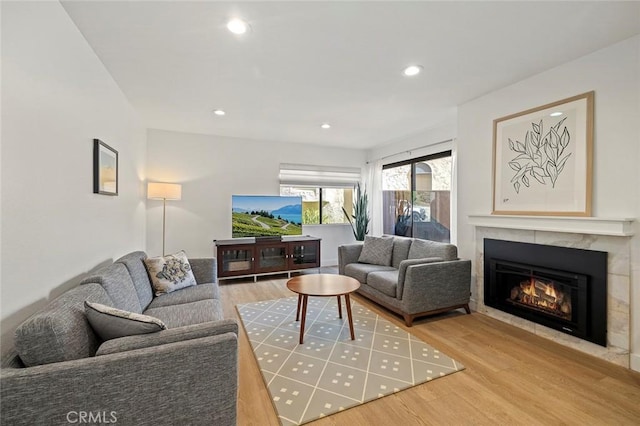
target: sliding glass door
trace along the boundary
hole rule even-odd
[[[450,242],[450,228],[451,150],[433,155],[391,164],[383,166],[382,180],[383,192],[383,230],[385,234],[406,236],[443,242]]]

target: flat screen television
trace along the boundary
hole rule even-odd
[[[302,197],[296,196],[264,196],[232,195],[232,238],[253,237],[261,237],[293,235],[302,235]]]

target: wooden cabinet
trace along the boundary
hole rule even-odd
[[[312,237],[302,237],[294,239],[257,241],[253,239],[233,240],[215,240],[218,271],[218,278],[222,279],[254,275],[254,282],[257,276],[265,274],[289,273],[296,270],[320,267],[320,239]]]

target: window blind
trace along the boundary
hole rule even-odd
[[[308,165],[292,164],[282,163],[280,166],[279,180],[281,185],[294,186],[336,187],[352,187],[361,181],[361,169],[349,167],[335,167]]]

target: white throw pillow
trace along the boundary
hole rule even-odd
[[[150,277],[156,297],[165,294],[187,287],[197,285],[196,281],[187,257],[185,251],[180,252],[162,257],[146,258],[144,262]]]

